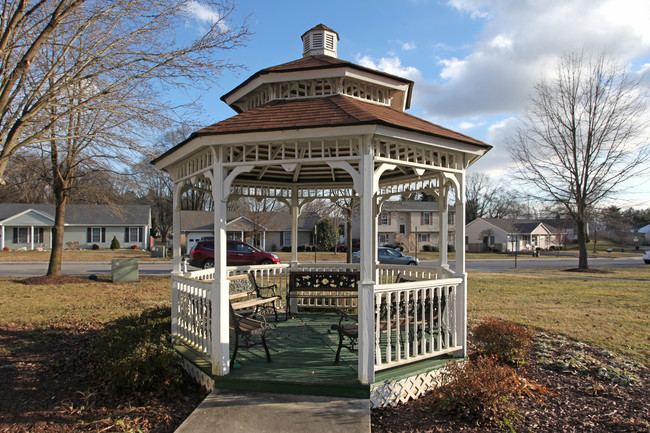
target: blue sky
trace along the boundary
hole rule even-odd
[[[244,64],[248,68],[237,73],[225,73],[218,87],[210,89],[202,98],[206,113],[206,123],[214,123],[236,114],[218,98],[258,70],[300,58],[302,54],[301,34],[321,22],[339,33],[338,58],[406,77],[415,82],[413,101],[409,113],[492,144],[495,148],[471,170],[488,173],[495,179],[502,179],[507,170],[506,140],[525,105],[532,86],[544,76],[551,73],[558,56],[569,50],[605,50],[627,64],[633,73],[646,73],[644,83],[650,88],[650,1],[646,0],[376,0],[330,0],[325,2],[282,0],[239,0],[237,15],[248,16],[253,34],[247,46],[229,52],[232,62]],[[617,202],[620,206],[650,207],[650,179],[638,179]]]

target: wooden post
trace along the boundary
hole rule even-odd
[[[457,339],[456,344],[462,346],[462,349],[455,354],[464,358],[467,354],[467,275],[465,267],[465,205],[466,201],[465,194],[465,171],[456,175],[457,183],[456,185],[455,224],[456,243],[455,241],[456,256],[455,277],[462,278],[462,283],[458,286],[456,296],[456,331]]]
[[[374,239],[376,222],[373,218],[375,217],[374,177],[374,169],[372,141],[372,136],[363,136],[362,153],[360,166],[361,184],[360,197],[361,195],[360,218],[361,223],[360,276],[361,280],[359,284],[358,299],[359,323],[358,378],[361,383],[368,384],[374,382],[374,360],[375,356],[374,333],[374,289],[375,285],[374,262],[377,253]]]
[[[225,172],[222,162],[221,147],[215,153],[212,177],[214,210],[214,258],[215,272],[210,296],[211,300],[211,331],[212,339],[211,343],[212,373],[218,376],[226,375],[230,372],[229,361],[229,310],[228,305],[229,284],[226,273],[227,259],[226,246],[226,202],[230,184],[225,182]]]

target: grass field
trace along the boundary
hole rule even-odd
[[[650,292],[648,283],[640,281],[611,281],[604,279],[588,279],[572,274],[565,277],[545,274],[523,274],[472,272],[469,276],[468,308],[470,320],[474,322],[492,316],[563,335],[625,355],[644,364],[650,357],[650,340],[647,333],[650,328]],[[89,281],[76,284],[48,285],[26,285],[15,279],[0,279],[0,323],[16,323],[37,326],[52,326],[79,321],[95,321],[106,322],[131,313],[137,313],[150,306],[169,303],[170,281],[168,277],[143,277],[139,283],[112,283],[104,281]],[[587,276],[625,278],[641,271],[647,279],[646,267],[639,270],[613,270],[613,274],[587,274]],[[548,271],[561,274],[559,270]]]
[[[469,274],[468,315],[473,320],[495,317],[560,334],[622,354],[642,363],[647,363],[650,356],[650,340],[647,333],[650,328],[650,286],[647,282],[633,281],[610,281],[602,279],[592,279],[538,275],[521,275],[501,273],[473,272]]]
[[[165,258],[151,258],[151,251],[127,249],[120,249],[118,250],[64,250],[62,256],[63,262],[78,261],[107,261],[118,258],[135,258],[146,261],[153,260],[172,260]],[[50,251],[0,251],[0,262],[29,262],[33,261],[48,262],[50,258]]]

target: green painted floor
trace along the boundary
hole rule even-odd
[[[361,384],[357,379],[357,354],[343,348],[339,365],[333,365],[338,344],[338,333],[334,331],[329,332],[331,325],[338,323],[339,317],[336,313],[308,313],[302,312],[285,321],[283,313],[275,328],[267,332],[267,341],[273,362],[266,362],[264,350],[261,344],[250,349],[240,348],[234,367],[227,376],[214,377],[216,388],[250,390],[254,391],[362,398],[369,398],[370,386]],[[178,351],[210,376],[210,364],[196,352],[184,346],[175,346]],[[408,366],[409,373],[437,368],[444,364],[447,360],[438,359],[429,361],[422,361]],[[391,377],[401,376],[400,369],[392,369],[379,374],[377,380],[385,380]],[[234,346],[234,338],[231,334],[231,352]],[[274,322],[272,316],[267,316],[270,322]]]

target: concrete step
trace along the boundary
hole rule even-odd
[[[358,399],[304,395],[251,392],[216,389],[207,397],[176,431],[176,433],[200,433],[217,432],[240,433],[288,432],[331,433],[339,432],[352,433],[367,433],[371,432],[370,421],[370,402],[366,399]]]

